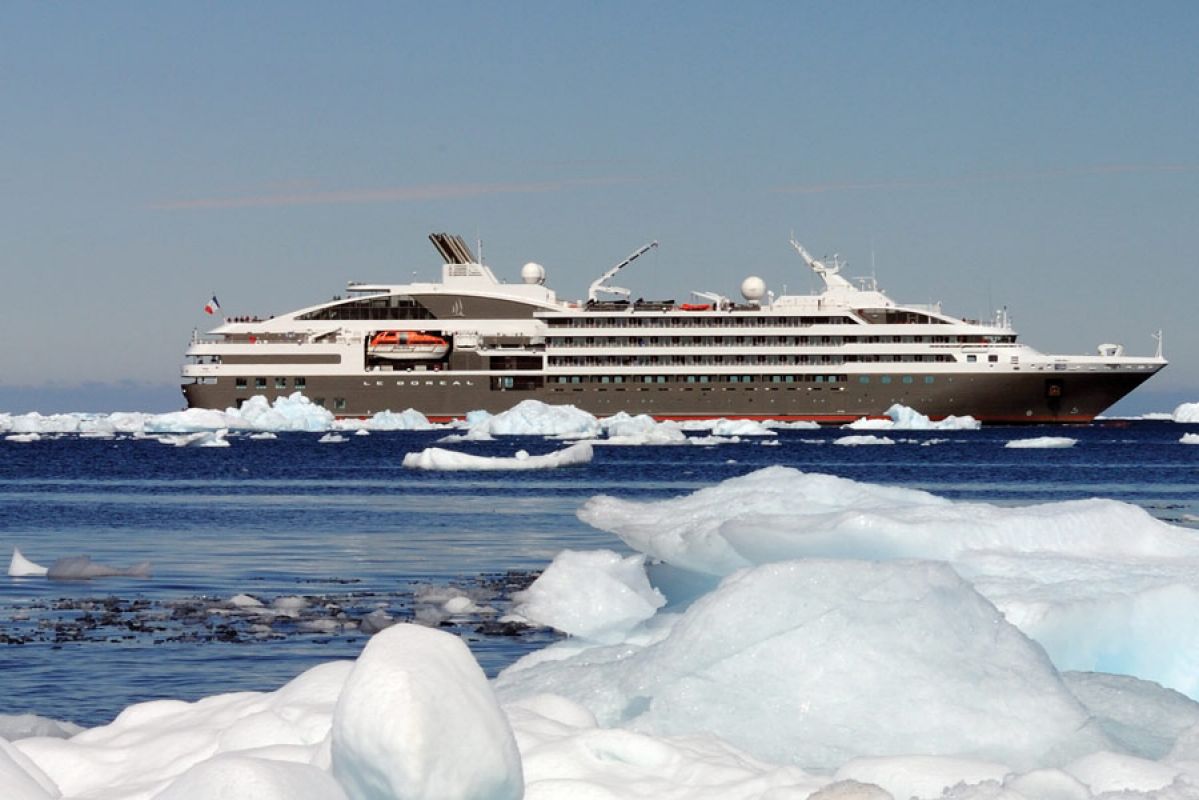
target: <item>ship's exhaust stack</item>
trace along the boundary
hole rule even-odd
[[[473,264],[478,263],[473,253],[461,236],[447,233],[433,233],[428,237],[443,259],[444,263],[451,264]]]

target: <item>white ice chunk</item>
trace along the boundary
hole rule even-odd
[[[1188,444],[1192,444],[1199,445],[1199,433],[1187,433],[1182,436],[1179,443]]]
[[[416,625],[400,624],[379,632],[368,642],[345,685],[334,714],[332,737],[332,770],[351,800],[381,800],[396,797],[424,800],[444,798],[486,798],[490,800],[519,800],[523,795],[521,760],[511,729],[483,673],[460,638]]]
[[[599,435],[601,429],[596,417],[571,405],[549,405],[536,400],[528,399],[521,402],[509,410],[493,416],[483,416],[474,412],[468,416],[471,433],[477,435],[528,435],[561,436],[569,435],[591,437]]]
[[[273,693],[245,692],[211,696],[193,703],[162,699],[127,707],[112,723],[87,730],[69,739],[33,738],[19,740],[13,745],[28,757],[61,789],[63,797],[130,798],[149,800],[193,766],[220,753],[288,749],[292,760],[301,760],[321,766],[321,749],[329,734],[334,705],[352,667],[350,662],[332,661],[307,671]],[[252,793],[231,793],[228,797],[254,797]]]
[[[764,760],[831,769],[854,757],[911,754],[938,755],[1001,762],[1019,768],[1053,765],[1110,745],[1062,683],[1042,651],[945,565],[928,562],[871,563],[812,560],[773,564],[737,572],[687,610],[662,639],[646,646],[594,647],[562,659],[509,668],[496,681],[504,702],[544,692],[559,693],[589,708],[602,726],[617,725],[657,736],[710,732]]]
[[[850,435],[841,437],[833,441],[833,444],[847,446],[894,445],[895,441],[888,437],[881,437],[870,435]]]
[[[1011,440],[1004,444],[1005,448],[1020,449],[1045,449],[1074,447],[1078,440],[1070,437],[1063,437],[1046,436]]]
[[[4,440],[16,443],[30,443],[40,441],[42,437],[40,434],[33,432],[29,433],[17,434],[11,434],[6,436]]]
[[[257,440],[274,440],[278,438],[277,434],[267,431],[251,434],[247,437],[250,439]]]
[[[319,443],[343,443],[347,441],[347,438],[337,433],[329,432],[321,436],[318,440]]]
[[[41,577],[47,574],[48,569],[29,560],[24,556],[18,548],[14,547],[13,552],[8,571],[9,577]]]
[[[436,448],[428,448],[419,452],[406,454],[402,463],[404,467],[413,469],[449,471],[466,470],[526,470],[545,469],[587,463],[593,459],[593,450],[588,442],[580,442],[558,451],[543,455],[533,456],[524,451],[519,451],[512,457],[487,457]]]
[[[949,416],[934,422],[928,417],[909,407],[899,404],[894,404],[885,413],[886,419],[862,418],[843,427],[854,429],[921,430],[973,430],[981,427],[981,423],[971,416]]]
[[[1176,407],[1171,416],[1175,422],[1186,423],[1199,423],[1199,403],[1183,403]]]
[[[687,421],[681,424],[682,429],[689,431],[704,430],[710,431],[712,436],[729,437],[776,436],[778,434],[765,424],[756,420],[717,418],[716,419]]]
[[[1020,628],[1047,648],[1059,668],[1132,674],[1199,697],[1199,677],[1194,668],[1199,652],[1199,542],[1191,531],[1156,520],[1138,506],[1098,498],[1015,508],[951,501],[917,490],[871,485],[774,466],[680,498],[648,503],[593,497],[579,511],[580,520],[616,534],[632,548],[687,570],[721,576],[748,565],[808,557],[871,559],[928,558],[949,561]]]
[[[215,431],[199,431],[188,434],[164,435],[156,437],[159,442],[178,447],[227,447],[231,445],[226,438],[229,430],[223,428]]]
[[[597,443],[615,445],[663,445],[686,444],[689,440],[678,423],[671,421],[658,422],[648,415],[644,414],[632,416],[623,411],[610,417],[598,421],[608,438],[595,441]]]
[[[650,585],[644,569],[645,555],[623,557],[611,550],[583,552],[562,551],[529,588],[515,596],[514,612],[533,622],[588,640],[611,643],[620,642],[632,628],[653,616],[665,603],[664,596]]]

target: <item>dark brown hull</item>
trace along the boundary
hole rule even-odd
[[[488,376],[456,376],[451,373],[386,377],[309,377],[303,393],[341,417],[365,417],[383,410],[399,412],[412,407],[433,420],[459,418],[476,409],[499,413],[530,397],[551,404],[572,405],[601,417],[621,412],[650,415],[658,419],[744,418],[840,422],[883,415],[893,404],[902,404],[935,419],[968,415],[987,423],[1088,423],[1154,374],[1154,370],[1108,372],[1050,372],[934,374],[929,384],[923,374],[912,374],[912,382],[861,383],[851,374],[848,382],[837,384],[666,384],[550,384],[526,389],[494,389]],[[270,400],[291,394],[295,389],[235,389],[233,378],[221,378],[217,382],[186,384],[182,387],[189,406],[220,409],[236,406],[252,395],[261,394]]]

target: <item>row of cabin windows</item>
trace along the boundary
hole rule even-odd
[[[709,315],[696,317],[643,315],[632,317],[624,315],[618,316],[553,317],[544,318],[546,323],[554,328],[693,327],[809,327],[815,325],[861,324],[846,316],[790,317],[744,316],[719,316]]]
[[[666,346],[696,347],[749,345],[759,347],[872,344],[1007,344],[1014,343],[1016,337],[1008,336],[767,336],[720,336],[624,337],[566,336],[551,335],[546,337],[547,346],[556,347],[621,347]]]
[[[547,356],[547,364],[552,367],[603,366],[696,366],[738,364],[783,365],[866,363],[944,363],[954,361],[954,356],[947,354],[872,355],[825,355],[718,355],[688,356],[681,355],[657,356]]]
[[[662,375],[618,376],[558,376],[550,381],[559,384],[667,384],[754,383],[845,383],[849,378],[845,375],[702,375],[672,376]]]
[[[276,389],[285,389],[289,386],[287,377],[274,377],[272,386]],[[268,388],[268,379],[264,377],[256,377],[254,380],[254,388],[258,390],[263,390]],[[306,388],[306,377],[296,377],[292,379],[291,387],[295,389],[302,389]],[[241,390],[248,389],[248,378],[238,376],[235,380],[235,388]]]

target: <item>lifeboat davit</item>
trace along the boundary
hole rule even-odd
[[[374,334],[368,344],[368,354],[375,357],[394,360],[433,359],[440,358],[448,352],[449,344],[445,339],[439,336],[409,331],[384,331]]]

